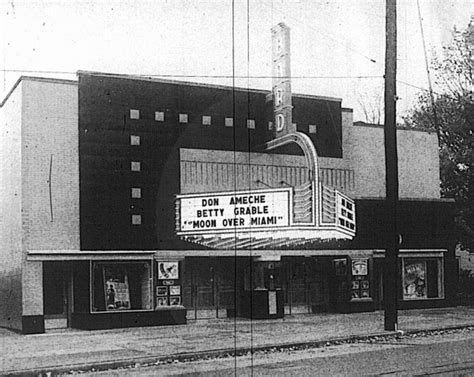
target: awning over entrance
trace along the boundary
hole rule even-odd
[[[150,260],[157,251],[151,250],[29,250],[27,254],[27,260],[32,261],[53,261],[76,260],[121,260],[119,261],[128,260]]]

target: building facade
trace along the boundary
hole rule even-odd
[[[352,110],[341,107],[341,99],[292,94],[289,131],[279,134],[277,113],[287,111],[274,102],[276,97],[264,91],[80,71],[76,82],[22,77],[1,105],[2,165],[1,302],[0,325],[31,333],[67,326],[88,329],[186,323],[187,319],[239,316],[258,318],[275,318],[301,313],[369,311],[383,308],[382,283],[386,227],[383,127],[352,122]],[[400,200],[400,281],[399,300],[401,308],[448,306],[455,302],[457,274],[452,227],[452,202],[440,199],[438,144],[436,134],[425,131],[398,129]]]

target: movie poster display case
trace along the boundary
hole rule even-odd
[[[354,312],[371,311],[375,310],[375,305],[373,284],[373,258],[366,256],[353,256],[349,257],[339,258],[333,260],[333,264],[336,286],[336,311],[341,312]]]
[[[71,327],[86,329],[98,329],[176,324],[186,324],[186,312],[181,303],[180,261],[156,261],[151,258],[147,260],[113,261],[90,261],[77,266],[74,278],[74,310],[71,316]]]

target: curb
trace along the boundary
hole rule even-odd
[[[91,363],[72,364],[59,366],[44,367],[36,369],[32,369],[3,371],[1,375],[16,377],[16,376],[35,377],[51,377],[59,374],[75,372],[85,372],[111,370],[136,366],[149,366],[173,363],[178,362],[186,362],[216,358],[231,357],[242,356],[249,353],[258,352],[284,350],[297,350],[350,343],[359,341],[376,340],[387,337],[399,337],[409,335],[424,333],[432,333],[441,331],[458,330],[474,327],[474,323],[465,325],[460,325],[426,329],[415,329],[404,331],[387,331],[365,335],[355,335],[338,337],[322,340],[303,342],[283,343],[249,347],[229,348],[204,351],[177,353],[173,355],[136,357],[117,360],[113,360]]]

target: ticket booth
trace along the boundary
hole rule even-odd
[[[281,270],[280,261],[275,258],[272,260],[266,260],[260,257],[253,260],[247,267],[244,274],[244,289],[242,293],[238,315],[242,317],[256,319],[271,319],[284,317],[284,303],[283,292],[281,288]]]

